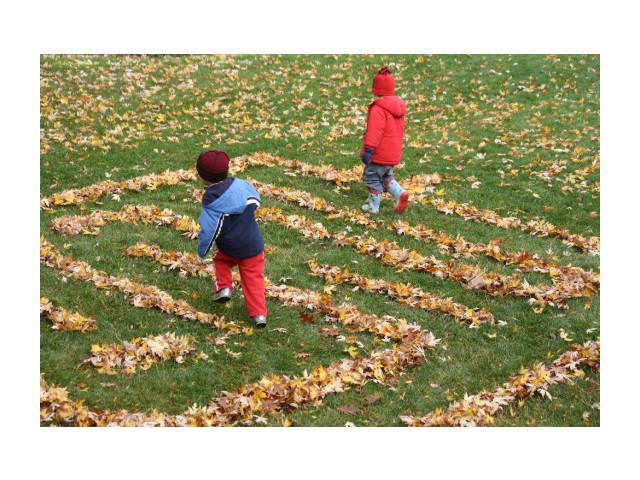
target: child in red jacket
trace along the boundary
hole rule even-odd
[[[393,177],[393,166],[398,164],[401,158],[406,106],[401,98],[394,95],[395,87],[395,80],[389,69],[385,67],[377,72],[373,79],[372,92],[375,100],[368,107],[367,128],[362,140],[364,144],[360,154],[362,161],[365,165],[363,173],[363,181],[369,192],[368,202],[362,206],[363,210],[372,213],[378,213],[382,192],[387,191],[395,197],[396,202],[395,213],[403,213],[408,206],[409,194]]]

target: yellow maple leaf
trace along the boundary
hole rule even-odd
[[[243,332],[248,336],[252,335],[254,332],[254,331],[253,327],[243,327]]]
[[[350,346],[352,347],[346,348],[345,347],[344,351],[349,353],[352,357],[356,357],[357,356],[358,350],[355,346]]]
[[[568,342],[570,342],[574,340],[570,338],[568,338],[568,334],[562,329],[560,329],[560,337],[564,340]]]
[[[326,294],[331,295],[334,290],[336,289],[336,286],[334,285],[328,285],[324,287],[323,290]]]

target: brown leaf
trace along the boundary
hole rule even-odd
[[[302,311],[299,311],[299,316],[302,320],[304,322],[312,324],[316,324],[315,323],[313,319],[313,316],[306,313]]]
[[[329,337],[336,336],[340,335],[340,330],[336,327],[323,327],[317,332],[321,335]]]
[[[337,410],[344,414],[351,415],[359,413],[361,410],[353,405],[344,405],[342,406],[337,408]]]
[[[382,395],[375,393],[377,394],[375,394],[365,397],[364,398],[365,401],[370,404],[374,403],[379,400],[380,400],[381,396]]]
[[[468,285],[472,288],[477,288],[484,284],[484,280],[482,276],[483,275],[477,275],[468,282]]]

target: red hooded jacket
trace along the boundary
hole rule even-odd
[[[404,119],[406,112],[406,106],[403,100],[397,96],[385,96],[375,100],[369,106],[366,131],[363,137],[364,144],[361,150],[361,156],[366,146],[374,150],[371,156],[371,162],[379,164],[392,165],[397,165],[401,159],[404,128]]]

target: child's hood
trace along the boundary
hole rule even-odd
[[[404,102],[400,97],[396,96],[386,96],[377,99],[370,105],[375,105],[380,107],[387,111],[392,115],[396,117],[400,117],[405,115],[407,110],[406,106]]]
[[[245,180],[234,178],[230,186],[217,198],[209,203],[207,203],[207,191],[203,200],[203,209],[212,210],[232,215],[241,214],[250,203],[255,203],[259,205],[260,201],[260,197],[256,190]]]

